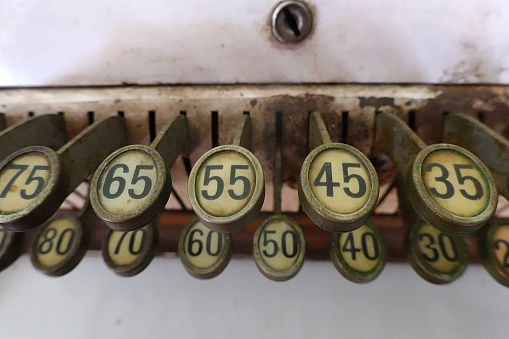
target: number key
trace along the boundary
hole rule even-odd
[[[178,249],[181,260],[185,268],[192,276],[202,279],[210,279],[220,274],[226,267],[230,260],[232,252],[232,238],[230,234],[213,231],[202,224],[197,218],[193,218],[185,227],[180,235]]]
[[[305,253],[305,239],[303,231],[297,223],[289,217],[279,214],[275,214],[263,220],[257,228],[254,235],[253,242],[253,254],[257,266],[264,275],[270,279],[278,281],[288,280],[296,275],[303,265]]]
[[[503,285],[509,287],[509,224],[508,220],[500,220],[498,221],[493,221],[484,226],[476,235],[478,248],[482,264],[494,279]]]
[[[128,277],[133,276],[143,271],[149,265],[156,253],[158,241],[158,237],[157,222],[156,221],[136,230],[127,232],[108,230],[103,241],[102,246],[103,259],[109,268],[119,275]]]
[[[374,280],[380,273],[383,269],[387,260],[387,250],[384,238],[377,226],[368,220],[362,227],[347,233],[334,233],[331,238],[330,248],[330,253],[331,259],[337,269],[345,278],[358,283],[364,283]]]

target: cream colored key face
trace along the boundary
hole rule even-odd
[[[196,186],[198,202],[205,212],[218,217],[225,217],[237,213],[245,207],[252,197],[254,189],[255,176],[254,169],[249,160],[239,153],[230,151],[215,154],[207,159],[198,173]]]
[[[102,249],[104,259],[107,265],[116,273],[123,276],[132,276],[139,273],[146,268],[153,258],[157,247],[158,234],[156,225],[152,223],[134,231],[125,232],[109,230],[104,239]]]
[[[492,222],[486,225],[476,234],[479,253],[483,265],[493,278],[503,285],[508,286],[509,288],[509,223],[506,219],[500,221]]]
[[[251,152],[239,146],[221,146],[213,149],[201,157],[191,172],[188,189],[190,201],[198,217],[208,227],[219,232],[233,232],[246,226],[258,213],[263,202],[264,194],[264,186],[262,169],[258,161]]]
[[[301,170],[301,177],[299,181],[299,196],[304,210],[316,224],[327,230],[334,232],[349,231],[361,226],[367,219],[375,206],[378,195],[378,181],[374,168],[366,157],[359,151],[350,146],[344,144],[330,143],[315,148],[307,157]]]
[[[19,212],[24,210],[37,200],[41,193],[46,189],[51,172],[51,167],[50,162],[44,154],[35,152],[31,152],[20,155],[13,159],[2,168],[0,172],[0,213],[5,215]]]
[[[451,282],[462,274],[467,264],[468,258],[468,254],[466,244],[464,240],[461,236],[456,236],[441,232],[429,224],[420,221],[412,225],[407,234],[406,245],[407,256],[412,265],[419,275],[428,281],[439,284]]]
[[[486,209],[488,203],[489,193],[489,186],[487,180],[481,170],[474,162],[464,155],[453,151],[445,150],[440,150],[430,153],[424,160],[422,170],[423,181],[428,192],[433,199],[442,207],[449,212],[462,217],[468,217],[477,215]]]
[[[360,283],[368,282],[374,280],[380,273],[384,267],[387,260],[387,251],[385,241],[377,226],[369,221],[359,228],[353,231],[345,233],[336,233],[331,237],[330,253],[332,261],[340,273],[346,278],[352,281]]]
[[[257,266],[264,275],[273,280],[280,281],[288,280],[296,275],[303,265],[305,253],[305,239],[303,231],[297,223],[292,219],[283,215],[272,215],[262,221],[256,230],[253,241],[253,253]]]
[[[76,216],[69,214],[63,214],[54,218],[43,226],[38,231],[31,248],[31,259],[33,264],[37,269],[46,274],[52,276],[60,276],[69,272],[76,267],[83,257],[88,246],[88,240],[87,236],[84,232],[83,227],[80,221]]]
[[[152,158],[146,153],[138,151],[130,151],[121,154],[112,160],[105,169],[100,179],[100,188],[99,200],[104,209],[110,213],[115,214],[129,214],[143,206],[149,199],[152,188],[157,179],[157,172],[156,165]]]
[[[335,149],[327,149],[315,156],[310,166],[308,178],[312,190],[315,196],[320,203],[332,212],[340,214],[350,214],[356,212],[364,206],[369,198],[368,187],[371,187],[371,181],[367,170],[363,163],[353,154],[347,151],[333,148]]]
[[[471,153],[457,146],[446,144],[437,144],[425,148],[418,154],[409,168],[410,172],[407,177],[408,195],[413,206],[420,216],[442,231],[453,234],[469,234],[480,228],[491,216],[495,210],[497,202],[497,190],[492,176],[484,164]]]
[[[181,233],[179,240],[179,255],[184,266],[189,273],[195,277],[202,279],[207,279],[212,278],[220,274],[226,267],[230,261],[232,250],[232,244],[231,235],[211,230],[202,224],[197,218],[193,218],[186,226]]]

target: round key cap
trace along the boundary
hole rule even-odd
[[[405,249],[407,257],[414,269],[421,277],[430,282],[437,284],[443,284],[451,282],[460,276],[464,271],[468,262],[468,252],[466,244],[463,237],[443,233],[424,221],[417,221],[407,231],[405,239]]]
[[[20,256],[23,251],[23,247],[24,233],[18,232],[14,232],[6,230],[0,226],[0,272],[6,268],[10,265]]]
[[[191,171],[188,187],[189,199],[197,216],[203,224],[215,231],[226,233],[237,231],[248,225],[258,214],[263,203],[265,191],[263,173],[260,163],[252,153],[243,147],[231,145],[217,147],[207,152],[200,158]]]
[[[137,229],[149,223],[161,212],[168,200],[171,192],[171,178],[162,158],[157,151],[152,148],[141,145],[134,145],[124,147],[114,152],[106,158],[96,171],[91,184],[91,204],[99,218],[105,221],[111,229],[125,232]]]
[[[124,232],[116,231],[109,229],[102,243],[102,250],[103,258],[108,267],[118,275],[127,277],[136,275],[141,272],[149,265],[156,253],[158,241],[158,232],[156,224],[153,222],[145,226],[134,231]]]
[[[56,210],[62,202],[56,197],[66,193],[61,192],[60,178],[61,166],[56,152],[49,148],[41,146],[31,146],[13,153],[0,164],[0,222],[9,224],[9,230],[24,231],[38,225],[49,217],[48,213],[49,207]]]
[[[494,279],[503,285],[509,287],[509,223],[507,220],[500,222],[491,222],[484,226],[476,235],[478,248],[482,264]]]
[[[284,215],[280,215],[276,214],[264,219],[260,225],[256,229],[253,240],[253,254],[257,266],[264,275],[270,279],[277,281],[283,281],[288,280],[295,276],[301,268],[304,262],[306,243],[304,233],[298,224],[292,219]]]
[[[409,168],[409,172],[407,176],[408,196],[413,206],[421,217],[439,229],[447,233],[463,235],[472,233],[481,227],[494,213],[497,203],[497,189],[493,178],[487,167],[476,157],[468,151],[458,146],[446,144],[438,144],[427,147],[418,154]]]
[[[225,269],[229,262],[232,254],[232,239],[230,234],[213,231],[203,225],[197,218],[193,218],[185,227],[182,232],[179,239],[178,250],[180,258],[185,268],[192,276],[202,279],[209,279],[217,276]]]
[[[327,143],[319,146],[310,152],[303,164],[298,182],[299,198],[304,211],[319,227],[331,232],[345,232],[354,230],[366,222],[376,205],[379,191],[377,174],[373,166],[364,154],[349,145],[337,143]]]
[[[65,213],[56,216],[44,224],[38,229],[31,246],[31,260],[34,267],[40,271],[50,276],[61,276],[73,270],[83,258],[88,248],[89,238],[83,228],[81,221],[74,214]]]
[[[329,249],[332,262],[338,271],[347,279],[357,283],[364,283],[372,281],[378,276],[385,266],[387,259],[387,250],[384,238],[377,226],[368,220],[364,225],[353,231],[345,233],[335,233],[332,235]]]

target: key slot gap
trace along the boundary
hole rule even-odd
[[[95,119],[95,113],[94,111],[91,111],[87,112],[88,125],[92,125],[94,123]]]
[[[218,111],[211,111],[211,130],[212,144],[212,148],[219,146],[219,135],[218,130],[219,126],[218,115]]]
[[[417,130],[416,121],[416,117],[417,113],[416,110],[410,110],[408,113],[408,124],[411,129],[411,130],[415,132]]]
[[[342,111],[341,114],[342,123],[341,130],[341,142],[346,144],[348,139],[348,135],[349,125],[348,127],[349,119],[349,111]]]
[[[28,117],[34,117],[35,115],[33,111],[30,111],[27,113]]]
[[[149,134],[150,142],[153,142],[156,137],[156,112],[152,110],[148,112],[148,118],[149,130]]]

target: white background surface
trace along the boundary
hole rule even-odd
[[[146,270],[136,277],[122,278],[109,271],[100,257],[87,257],[74,271],[61,278],[46,277],[32,268],[28,257],[24,256],[14,265],[0,275],[0,318],[1,338],[267,338],[506,338],[509,330],[508,314],[509,296],[507,289],[498,284],[479,266],[468,267],[464,275],[452,284],[445,286],[436,286],[423,280],[406,264],[391,264],[371,284],[359,285],[345,280],[335,269],[332,263],[307,261],[298,275],[290,281],[281,283],[270,281],[259,272],[252,260],[234,259],[222,274],[209,281],[198,280],[188,275],[178,258],[156,258]]]
[[[183,83],[318,82],[509,83],[509,2],[502,0],[407,1],[403,0],[313,1],[316,26],[313,36],[299,46],[287,47],[274,43],[267,25],[271,11],[277,1],[146,0],[142,2],[113,0],[63,1],[10,0],[0,2],[0,86],[28,86]],[[355,285],[341,277],[330,262],[306,262],[301,272],[290,282],[276,283],[261,276],[252,260],[233,260],[223,274],[210,281],[198,281],[187,274],[178,259],[158,258],[140,275],[129,279],[117,277],[107,269],[99,256],[89,256],[69,275],[59,278],[47,278],[33,269],[26,255],[0,275],[0,338],[164,338],[172,337],[241,338],[506,338],[509,331],[509,291],[495,282],[480,266],[469,267],[463,277],[449,286],[435,286],[422,280],[408,265],[389,265],[377,280],[367,285]]]

